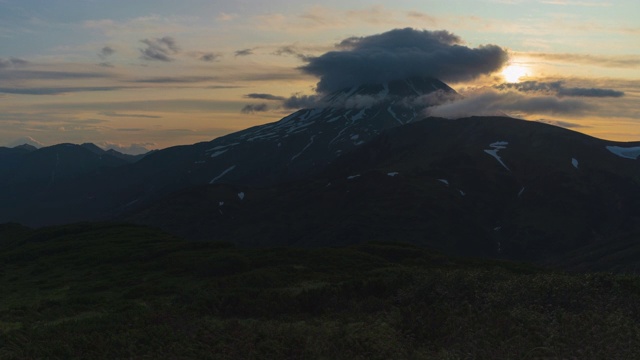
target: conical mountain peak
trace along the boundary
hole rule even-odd
[[[410,77],[412,78],[400,79],[381,83],[357,85],[337,91],[326,96],[320,103],[321,106],[332,107],[362,108],[380,103],[401,103],[408,107],[424,107],[436,104],[423,101],[415,101],[423,97],[437,93],[445,94],[448,97],[458,97],[457,93],[453,89],[443,82],[437,79],[420,77]]]

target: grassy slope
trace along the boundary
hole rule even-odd
[[[62,359],[165,358],[257,359],[273,358],[378,359],[437,359],[636,358],[640,357],[640,279],[602,274],[570,274],[548,271],[514,263],[448,258],[426,250],[404,245],[378,243],[331,249],[239,249],[223,244],[185,242],[155,230],[131,225],[79,224],[31,231],[18,227],[0,226],[0,359],[58,358]]]

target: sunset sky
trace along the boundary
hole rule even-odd
[[[290,99],[303,99],[332,90],[329,77],[348,59],[370,59],[362,49],[393,29],[413,28],[403,34],[418,34],[418,42],[448,33],[447,48],[473,52],[500,47],[508,55],[495,72],[478,71],[462,77],[442,72],[443,80],[465,97],[434,109],[433,115],[450,117],[501,112],[517,117],[556,124],[601,138],[624,141],[640,140],[640,1],[558,0],[389,1],[327,0],[322,2],[271,0],[214,1],[210,0],[0,0],[0,146],[13,146],[31,139],[44,145],[91,142],[130,153],[209,140],[234,131],[277,120],[296,109]],[[407,68],[393,43],[379,41],[375,52],[389,58],[389,73],[395,73],[393,67]],[[473,59],[468,66],[480,68],[485,58]],[[336,62],[323,69],[328,52]],[[418,55],[433,58],[428,47]],[[425,67],[444,65],[426,60]]]

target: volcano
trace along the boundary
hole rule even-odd
[[[0,208],[0,221],[16,221],[35,226],[63,223],[81,220],[108,219],[160,198],[170,193],[194,186],[222,183],[238,185],[267,186],[308,177],[323,171],[336,158],[364,144],[388,129],[424,119],[424,109],[441,101],[459,96],[452,88],[437,79],[425,78],[409,78],[378,84],[363,84],[325,95],[314,108],[299,110],[277,122],[254,127],[206,142],[169,148],[152,153],[131,165],[120,166],[114,169],[86,174],[54,183],[48,182],[27,186],[22,183],[14,183],[0,190],[0,198],[5,200]],[[58,156],[55,161],[65,161]]]

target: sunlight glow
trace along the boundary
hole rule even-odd
[[[528,75],[528,68],[522,65],[512,64],[503,69],[502,75],[508,83],[519,83],[521,78]]]

